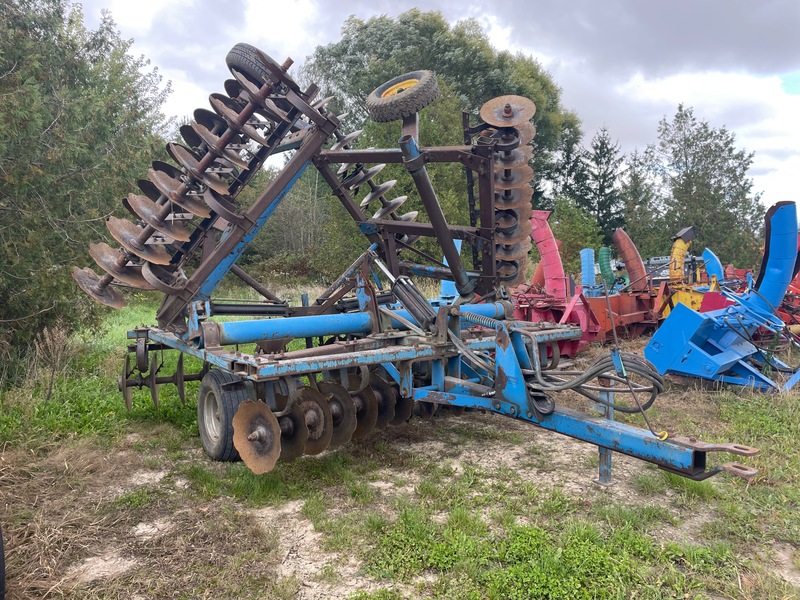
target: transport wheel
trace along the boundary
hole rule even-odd
[[[439,95],[439,89],[436,75],[430,70],[418,70],[396,77],[383,84],[370,93],[365,102],[367,111],[373,120],[379,122],[387,122],[401,120],[405,117],[413,115],[432,103]]]
[[[239,454],[234,445],[234,437],[233,420],[240,403],[246,400],[254,399],[253,386],[230,373],[214,368],[204,376],[201,382],[197,407],[198,423],[201,441],[205,451],[212,460],[232,462],[240,459]]]
[[[263,56],[270,63],[273,73],[282,72],[281,78],[286,85],[298,91],[297,85],[287,74],[283,73],[280,65],[273,59],[253,46],[245,43],[237,43],[228,53],[225,60],[229,69],[235,69],[244,75],[260,88],[269,77],[269,72],[259,58]],[[291,110],[292,104],[282,99],[276,99],[275,102],[278,107],[285,111]]]

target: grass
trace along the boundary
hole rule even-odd
[[[213,463],[201,453],[195,417],[196,382],[188,385],[185,407],[170,386],[162,386],[160,410],[155,411],[147,391],[135,391],[132,412],[126,411],[116,387],[128,328],[151,321],[157,306],[138,300],[124,310],[109,314],[100,331],[77,335],[69,360],[59,368],[48,400],[48,364],[33,364],[24,385],[0,394],[0,487],[4,494],[0,506],[12,598],[180,597],[297,598],[305,590],[323,597],[377,600],[408,598],[463,599],[506,598],[791,598],[800,593],[780,578],[800,578],[800,402],[797,394],[762,395],[672,388],[652,417],[661,425],[711,441],[734,441],[762,448],[762,454],[746,461],[760,470],[751,483],[722,476],[697,483],[634,461],[615,461],[613,487],[596,487],[597,453],[577,443],[511,420],[477,413],[424,421],[417,419],[321,455],[278,464],[272,473],[256,476],[240,463]],[[88,559],[114,555],[129,561],[124,572],[77,583],[73,574]],[[136,474],[161,473],[158,483],[139,483]],[[165,352],[165,373],[170,373],[177,359]],[[709,454],[714,465],[728,458]]]

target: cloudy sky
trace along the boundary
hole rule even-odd
[[[691,0],[650,1],[634,0],[537,0],[496,0],[482,3],[471,0],[429,0],[420,8],[440,11],[451,23],[470,16],[480,21],[495,48],[523,52],[540,60],[563,90],[563,103],[581,117],[587,142],[604,125],[626,152],[656,142],[658,120],[673,116],[679,103],[694,107],[695,115],[716,127],[724,126],[735,133],[738,147],[757,153],[750,175],[766,206],[780,200],[800,200],[800,3],[795,0]],[[208,94],[222,90],[222,82],[229,76],[223,62],[227,52],[237,41],[255,44],[280,62],[289,56],[300,66],[316,46],[339,40],[341,25],[350,14],[365,20],[380,13],[394,16],[419,4],[402,0],[228,0],[82,0],[88,26],[96,26],[102,9],[109,9],[123,36],[134,40],[132,53],[145,55],[172,84],[173,92],[166,106],[167,113],[182,116],[207,105]]]

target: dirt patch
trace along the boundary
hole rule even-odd
[[[776,566],[775,571],[786,582],[794,586],[800,587],[800,570],[797,565],[798,557],[797,551],[791,546],[787,544],[776,544],[774,548],[775,556],[774,562]]]
[[[67,579],[75,583],[87,583],[102,579],[106,579],[120,576],[135,567],[136,561],[121,556],[115,552],[110,552],[101,556],[97,556],[88,558],[78,565],[68,570]]]

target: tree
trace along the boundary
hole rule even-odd
[[[735,135],[724,127],[712,128],[708,122],[696,119],[692,108],[680,104],[672,121],[662,118],[659,127],[659,143],[655,151],[665,189],[669,196],[665,217],[672,233],[688,225],[695,225],[699,231],[695,244],[701,248],[707,245],[722,258],[744,268],[758,265],[760,252],[758,236],[763,226],[764,208],[759,201],[760,194],[752,192],[753,182],[746,175],[753,161],[754,154],[735,148]]]
[[[578,278],[580,274],[580,251],[585,248],[598,248],[602,241],[602,233],[596,220],[592,214],[580,206],[572,199],[563,197],[555,199],[553,215],[550,220],[554,237],[561,242],[560,253],[565,271]]]
[[[585,154],[584,159],[586,166],[586,188],[587,194],[581,205],[594,215],[602,231],[604,244],[610,244],[613,231],[624,224],[623,203],[620,192],[620,174],[623,161],[618,142],[612,142],[607,129],[603,126],[591,141],[591,150]]]
[[[162,135],[165,125],[160,109],[168,90],[161,88],[157,71],[147,71],[147,60],[133,58],[127,53],[131,42],[122,40],[107,12],[95,32],[85,29],[80,7],[63,0],[4,0],[0,31],[0,179],[0,349],[10,353],[23,351],[41,329],[58,321],[74,324],[94,308],[94,303],[79,290],[70,277],[72,265],[89,263],[87,244],[107,236],[102,220],[110,213],[121,209],[120,200],[145,171],[154,154],[163,150]]]
[[[359,128],[366,119],[364,100],[373,89],[397,75],[414,70],[429,69],[436,72],[441,82],[450,85],[455,95],[457,109],[464,108],[476,115],[485,102],[497,96],[513,94],[530,98],[536,103],[537,110],[534,120],[538,131],[534,140],[534,172],[539,176],[553,171],[561,138],[565,131],[580,131],[577,115],[561,107],[561,91],[538,61],[528,56],[497,51],[490,44],[486,34],[474,19],[462,21],[451,28],[440,13],[413,9],[394,18],[384,15],[364,21],[351,16],[342,27],[342,40],[325,46],[318,46],[303,68],[302,77],[321,85],[323,94],[335,96],[335,109],[347,112],[353,128]],[[540,193],[545,187],[537,184]]]
[[[627,159],[627,166],[621,179],[620,197],[622,202],[626,231],[635,244],[643,258],[669,255],[671,234],[664,216],[664,202],[660,195],[653,147],[648,147],[642,154],[636,149]]]

